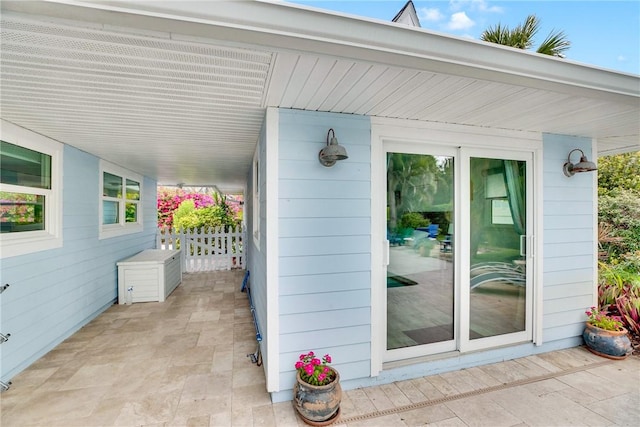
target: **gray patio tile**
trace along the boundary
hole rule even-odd
[[[39,392],[24,401],[8,414],[2,413],[2,421],[3,425],[14,426],[39,425],[43,426],[52,421],[66,419],[72,419],[86,417],[90,416],[92,412],[99,402],[105,393],[108,387],[101,387],[78,389],[59,391],[55,393],[45,392]]]
[[[365,394],[375,407],[377,411],[380,411],[393,408],[395,407],[394,403],[391,401],[381,386],[376,386],[363,389]]]
[[[250,385],[251,386],[238,387],[234,387],[232,391],[232,407],[234,410],[238,407],[243,407],[241,406],[250,407],[261,406],[271,404],[270,397],[263,385],[258,386]]]
[[[526,424],[532,426],[542,426],[591,425],[600,426],[607,425],[608,421],[582,406],[566,398],[562,394],[557,392],[540,395],[535,395],[524,387],[516,387],[493,392],[486,395],[505,410],[520,419]]]
[[[348,417],[367,414],[374,412],[378,410],[372,401],[365,394],[365,397],[356,397],[350,396],[351,407],[349,411],[345,410],[348,408],[342,408],[343,413],[342,414],[343,417]]]
[[[454,418],[451,418],[440,421],[430,424],[429,423],[430,426],[439,427],[467,427],[467,423],[466,425],[461,419],[457,417],[452,417]]]
[[[125,364],[119,364],[109,363],[111,364],[89,365],[84,365],[66,382],[58,390],[62,390],[79,389],[93,387],[98,387],[106,385],[112,385],[116,383],[120,372],[123,368]]]
[[[243,405],[240,403],[236,405],[233,405],[232,410],[231,417],[231,421],[230,425],[234,427],[239,426],[253,426],[253,412],[251,407],[247,405]]]
[[[505,426],[511,426],[522,423],[522,419],[516,417],[495,402],[487,395],[477,396],[444,403],[450,410],[468,426],[490,426],[494,427]]]
[[[275,416],[272,405],[268,404],[263,406],[253,407],[252,411],[253,417],[253,427],[276,427],[276,421]]]
[[[24,427],[136,425],[189,426],[248,426],[305,427],[290,402],[271,404],[262,371],[245,356],[256,349],[255,334],[245,294],[238,293],[243,272],[220,272],[209,274],[185,275],[183,284],[163,303],[115,305],[15,378],[11,390],[1,395],[2,425]],[[577,372],[477,396],[349,423],[337,422],[333,427],[431,425],[586,425],[640,425],[640,358],[634,357]],[[554,355],[534,356],[497,364],[368,388],[343,392],[342,419],[426,401],[515,380],[587,365],[604,361],[581,347],[558,352]],[[584,392],[585,388],[599,387],[600,393]]]
[[[210,427],[232,427],[232,417],[231,412],[225,412],[223,413],[215,414],[210,417]]]
[[[420,426],[450,419],[455,417],[455,415],[445,404],[440,404],[436,405],[428,406],[422,408],[411,410],[400,413],[401,418],[407,426]]]
[[[636,426],[640,425],[640,393],[636,392],[633,392],[594,402],[588,408],[619,426]]]
[[[481,382],[486,387],[497,386],[502,384],[502,383],[482,370],[480,367],[474,367],[466,369],[469,374]]]
[[[426,396],[419,390],[411,380],[400,381],[395,383],[397,387],[407,398],[411,403],[417,403],[422,402],[427,400]]]
[[[114,423],[114,425],[119,426],[146,425],[170,422],[173,418],[180,399],[180,391],[171,391],[173,392],[156,393],[147,395],[137,399],[127,401]]]
[[[434,376],[429,376],[425,378],[427,382],[431,383],[443,396],[447,396],[460,394],[460,391],[455,387],[441,375],[432,375]]]
[[[501,383],[510,383],[515,381],[527,379],[527,376],[519,371],[520,365],[513,361],[506,361],[503,362],[487,365],[480,367],[481,370],[497,380]]]
[[[485,383],[472,375],[468,371],[464,370],[454,371],[445,373],[440,375],[442,378],[452,385],[454,389],[461,393],[471,392],[472,391],[481,389],[486,387]]]
[[[349,427],[406,427],[406,424],[402,420],[399,414],[386,415],[386,416],[371,418],[359,421],[350,422],[346,425]]]
[[[205,418],[209,424],[210,417],[222,414],[226,415],[231,413],[231,396],[227,395],[225,396],[209,397],[200,399],[187,397],[183,394],[181,397],[173,418],[168,424],[172,426],[184,426],[188,424],[190,419],[197,418],[201,423]]]
[[[577,403],[587,404],[598,400],[605,399],[636,390],[638,390],[637,385],[627,380],[622,382],[613,380],[614,379],[600,376],[587,371],[581,371],[557,377],[558,380],[566,384],[579,391],[580,395],[580,399]]]
[[[560,381],[555,378],[548,379],[527,384],[521,386],[523,389],[528,391],[537,396],[541,396],[558,391],[567,390],[571,388],[570,386]]]
[[[533,356],[528,356],[522,359],[530,361],[540,366],[550,372],[558,372],[562,371],[562,369],[539,355],[531,355]]]
[[[392,383],[379,386],[395,407],[409,405],[412,403],[406,395],[402,391],[398,386],[397,383]]]
[[[538,377],[550,374],[552,372],[537,364],[531,360],[526,358],[521,358],[513,361],[518,367],[519,372],[529,378]]]
[[[275,427],[294,427],[303,426],[304,424],[299,418],[291,402],[280,402],[272,405],[274,414],[275,422]]]
[[[433,384],[433,383],[427,380],[427,377],[424,377],[416,379],[410,381],[428,400],[432,400],[446,396]]]

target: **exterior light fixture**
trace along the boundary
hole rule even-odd
[[[583,151],[579,149],[575,149],[570,152],[568,156],[567,161],[563,166],[563,171],[566,176],[569,177],[573,176],[575,173],[584,172],[588,172],[597,170],[596,164],[588,160]],[[574,151],[579,151],[581,154],[580,161],[575,164],[571,163],[571,156]]]
[[[343,146],[339,145],[333,129],[331,127],[327,134],[326,146],[320,151],[318,157],[321,164],[326,167],[330,167],[334,165],[338,160],[343,160],[348,158],[346,150]],[[332,135],[331,139],[328,138],[331,133]]]

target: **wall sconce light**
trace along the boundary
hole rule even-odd
[[[326,167],[330,167],[334,165],[338,160],[343,160],[348,158],[346,150],[343,146],[339,145],[333,129],[331,127],[327,134],[326,146],[320,151],[318,157],[321,164]],[[329,139],[330,134],[334,135]]]
[[[573,176],[575,173],[584,172],[588,172],[597,170],[596,164],[588,160],[583,151],[579,149],[575,149],[570,152],[568,156],[567,161],[563,166],[563,171],[566,176],[569,177]],[[571,163],[571,154],[576,151],[579,151],[581,154],[580,161],[575,164]]]

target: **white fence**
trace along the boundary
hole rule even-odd
[[[228,270],[236,268],[245,269],[245,259],[243,250],[244,230],[240,227],[226,231],[223,227],[189,230],[167,228],[159,228],[157,233],[156,248],[161,249],[182,249],[182,268],[184,272],[194,272],[220,270]]]

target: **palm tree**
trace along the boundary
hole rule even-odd
[[[535,15],[529,15],[526,19],[524,24],[519,25],[512,30],[505,26],[498,24],[494,27],[490,27],[483,32],[480,37],[481,40],[522,49],[531,49],[533,42],[533,38],[539,29],[540,21]],[[570,43],[563,31],[552,31],[537,49],[538,53],[564,58],[563,52],[570,48]]]

